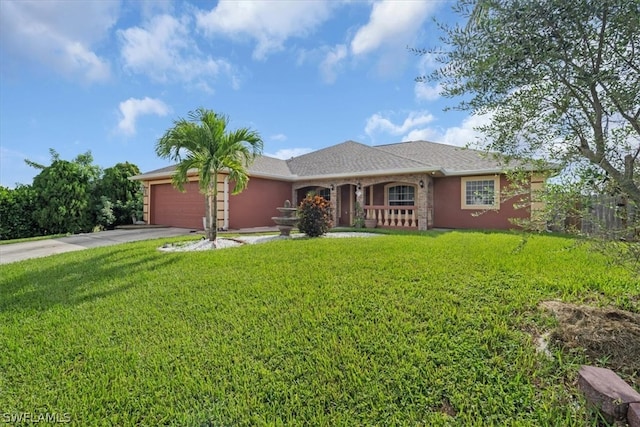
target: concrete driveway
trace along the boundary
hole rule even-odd
[[[120,229],[91,233],[85,233],[59,238],[10,244],[0,245],[0,264],[5,264],[27,259],[47,256],[55,254],[86,249],[94,247],[107,246],[136,241],[178,236],[193,234],[193,230],[188,229],[164,227],[162,228],[148,228]]]

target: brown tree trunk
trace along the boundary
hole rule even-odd
[[[212,241],[215,241],[217,238],[218,211],[217,207],[218,203],[217,196],[217,190],[216,190],[213,195],[213,204],[212,208],[213,212],[212,217],[212,226],[211,228],[212,232]],[[217,182],[216,185],[217,187]]]
[[[217,188],[217,182],[211,183],[210,181],[209,186],[207,193],[207,224],[208,222],[207,236],[208,240],[215,243],[217,236],[217,213],[216,198],[215,196]]]

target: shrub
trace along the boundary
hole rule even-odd
[[[298,215],[299,219],[298,226],[299,230],[310,237],[317,237],[326,233],[332,225],[331,216],[331,209],[330,202],[318,195],[310,194],[299,204]]]
[[[113,212],[115,216],[115,225],[130,224],[142,219],[143,203],[143,194],[141,190],[135,197],[135,199],[131,199],[124,202],[120,200],[113,201]]]
[[[97,226],[101,229],[106,229],[111,228],[114,224],[116,220],[116,216],[114,214],[114,204],[105,196],[100,196],[100,202],[96,207],[96,218]]]
[[[0,240],[15,239],[36,236],[41,232],[33,216],[33,212],[35,208],[36,194],[31,186],[19,185],[15,189],[11,189],[0,186]]]

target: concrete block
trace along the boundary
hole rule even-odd
[[[633,388],[612,371],[609,369],[590,366],[582,366],[579,372],[578,381],[578,385],[585,395],[588,402],[598,408],[609,422],[616,420],[626,420],[628,408],[631,402],[640,402],[640,393],[636,392]]]
[[[627,413],[627,422],[630,427],[640,427],[640,401],[635,403],[630,403]]]

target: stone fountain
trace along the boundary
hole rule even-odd
[[[272,219],[276,224],[280,231],[280,236],[289,236],[292,228],[296,225],[298,221],[297,214],[297,208],[291,207],[291,203],[289,200],[285,200],[284,207],[278,207],[277,210],[283,215],[279,217],[272,217]]]

